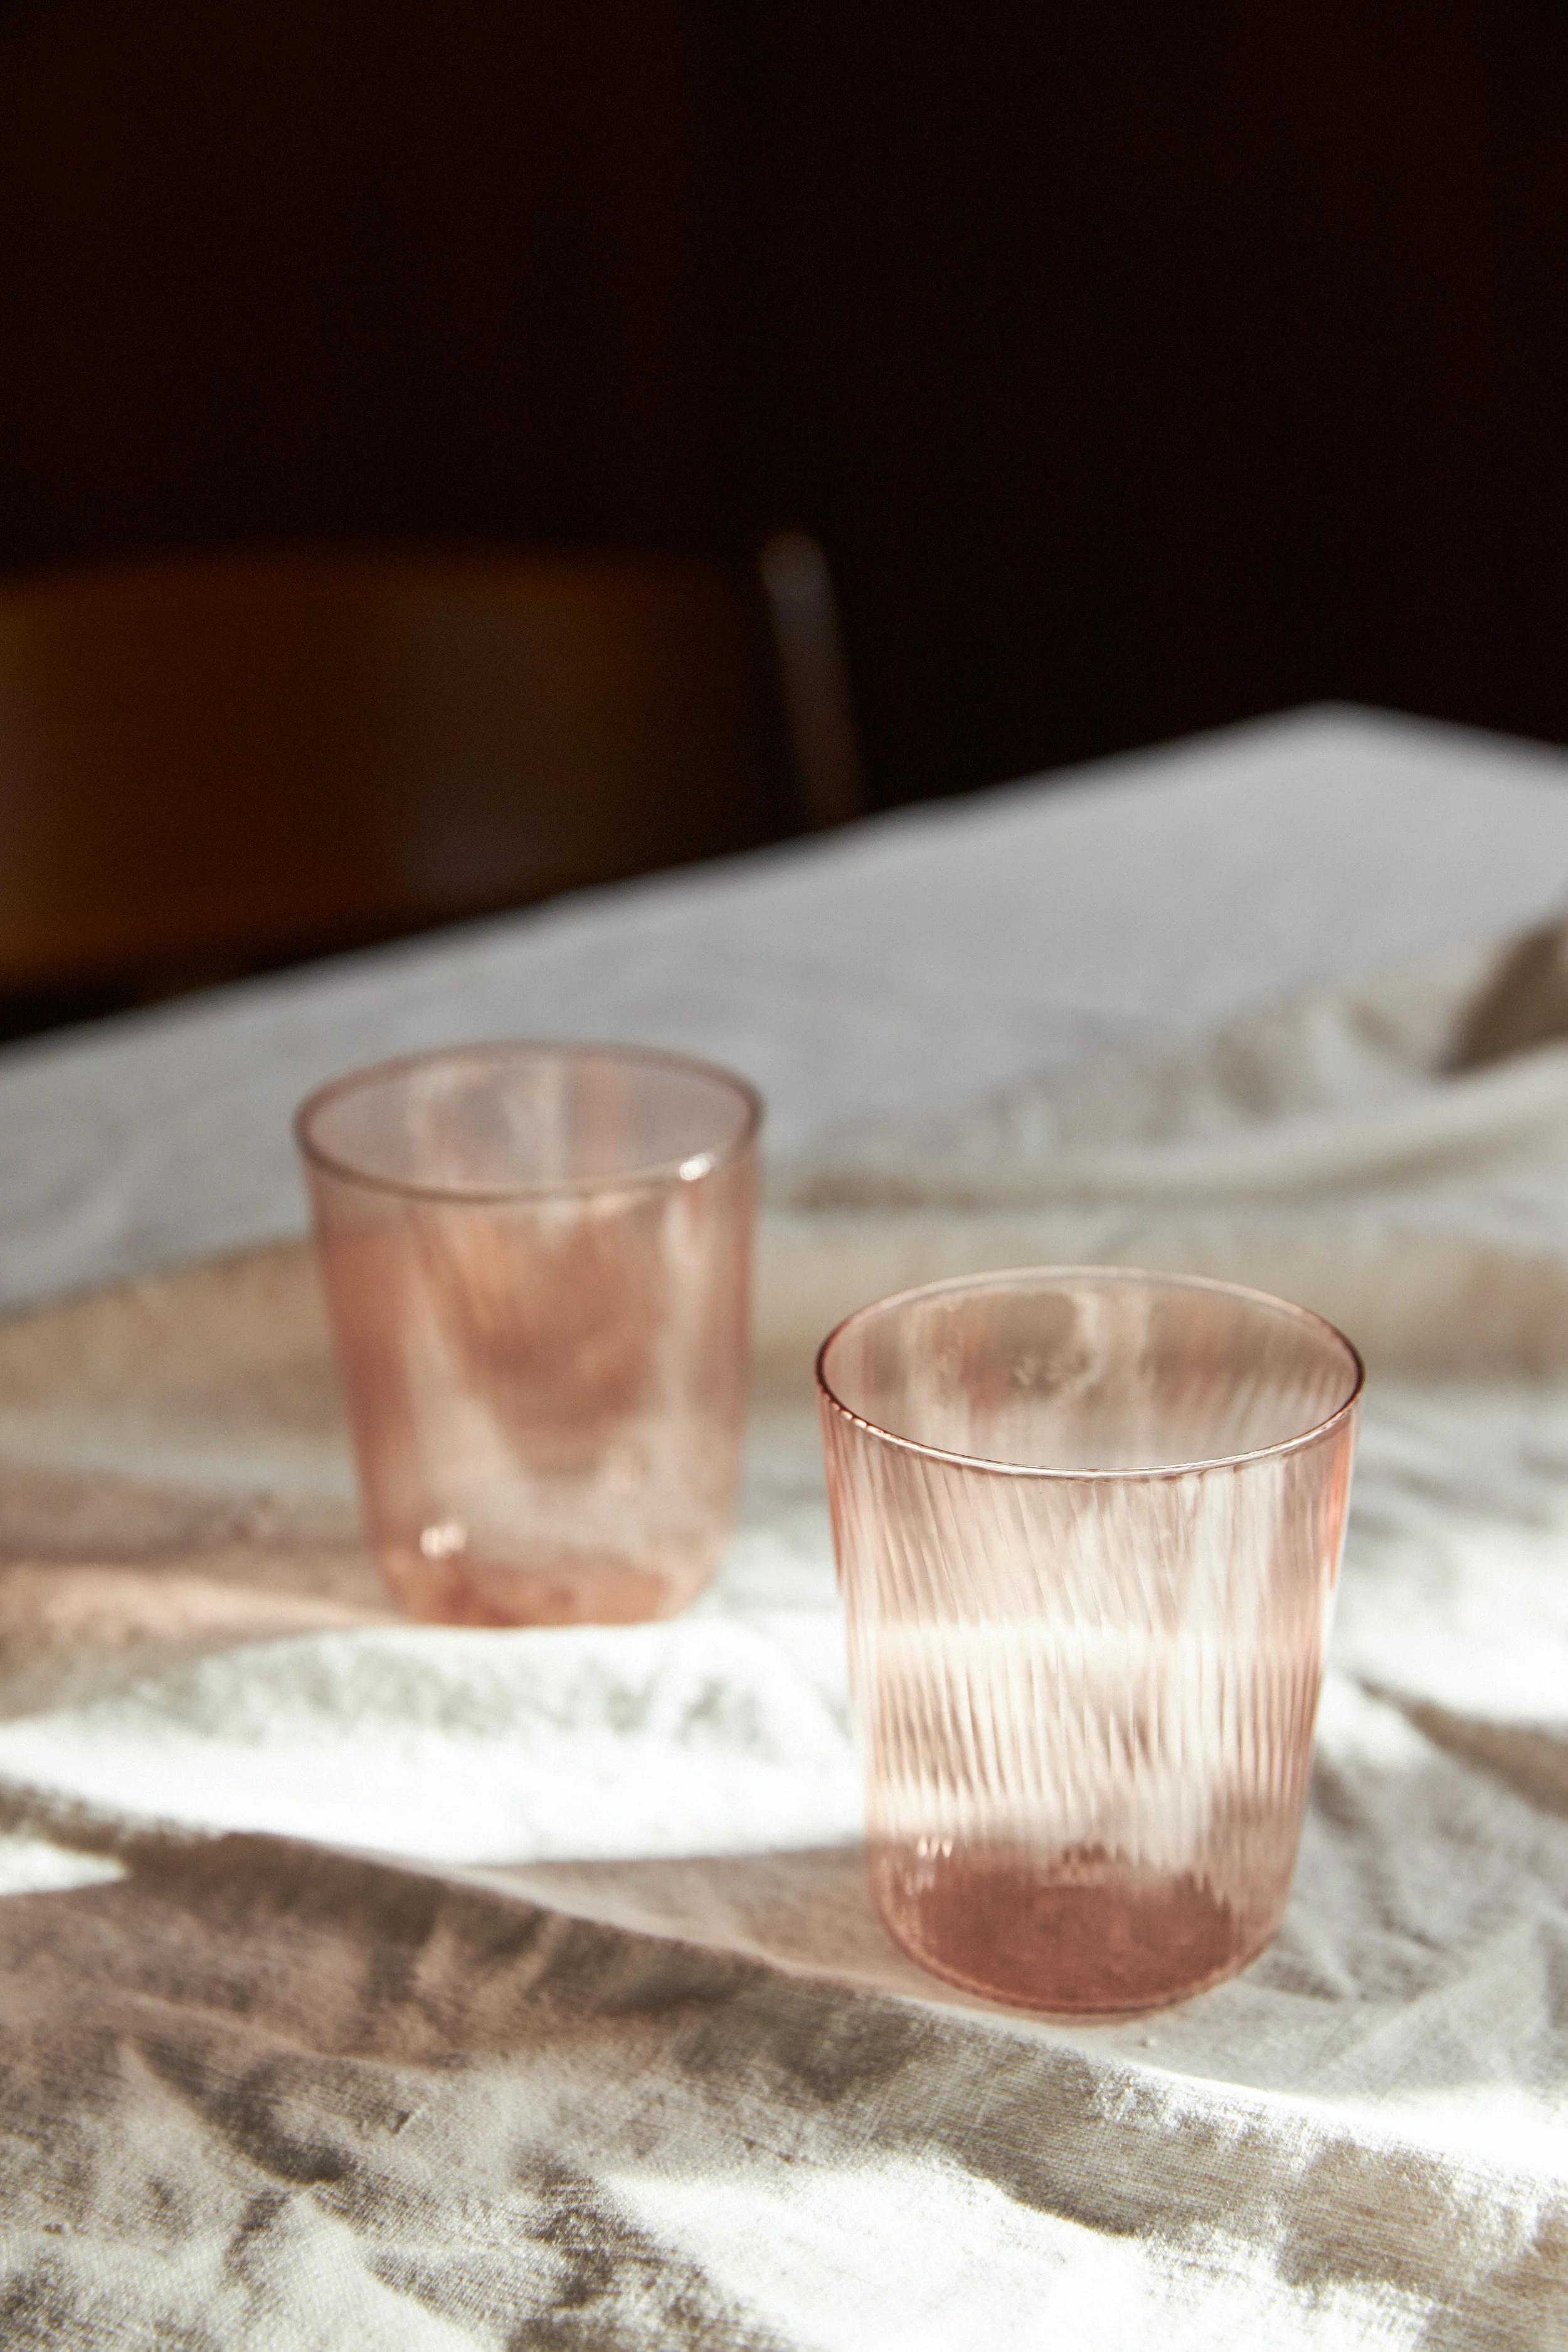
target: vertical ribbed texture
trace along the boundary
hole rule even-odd
[[[1289,1892],[1306,1790],[1325,1634],[1338,1564],[1354,1441],[1353,1412],[1303,1445],[1231,1465],[1165,1474],[1069,1476],[1024,1474],[943,1460],[891,1442],[823,1400],[828,1486],[847,1622],[852,1685],[866,1751],[872,1880],[889,1927],[917,1958],[943,1975],[995,1996],[1060,2011],[1135,2010],[1199,1990],[1255,1956],[1278,1927]]]
[[[745,1426],[751,1250],[755,1202],[754,1097],[723,1071],[636,1049],[502,1045],[458,1048],[353,1073],[310,1099],[300,1115],[321,1269],[354,1445],[367,1530],[395,1598],[415,1617],[492,1625],[630,1622],[667,1615],[689,1603],[710,1578],[734,1524]]]

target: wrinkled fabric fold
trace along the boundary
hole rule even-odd
[[[1556,1046],[1453,1078],[1443,1057],[1497,951],[1459,955],[1281,1008],[1183,1054],[1022,1080],[942,1128],[850,1133],[774,1176],[760,1269],[760,1387],[742,1529],[710,1597],[660,1626],[487,1634],[395,1621],[363,1554],[310,1259],[292,1244],[74,1301],[0,1330],[0,2336],[74,2345],[1036,2346],[1516,2346],[1568,2336],[1568,1060]],[[808,1385],[810,1349],[838,1314],[899,1284],[1005,1263],[1096,1260],[1212,1272],[1279,1289],[1332,1315],[1364,1346],[1373,1370],[1309,1818],[1285,1932],[1244,1978],[1179,2011],[1073,2030],[988,2009],[924,1979],[882,1937],[864,1885],[858,1782]]]

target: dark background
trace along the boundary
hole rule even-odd
[[[1568,434],[1564,434],[1568,14],[1543,0],[1290,0],[1178,8],[1078,0],[10,0],[0,16],[0,567],[304,538],[441,537],[743,552],[779,521],[819,532],[837,574],[873,799],[887,803],[952,791],[1318,697],[1350,697],[1568,740]]]

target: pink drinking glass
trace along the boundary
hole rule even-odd
[[[489,1626],[633,1621],[669,1614],[691,1601],[710,1576],[733,1525],[745,1419],[750,1285],[760,1100],[745,1081],[702,1063],[635,1047],[500,1043],[420,1055],[350,1074],[308,1097],[296,1119],[370,1537],[394,1595],[417,1618]]]
[[[1067,1267],[942,1282],[862,1307],[827,1339],[817,1365],[830,1506],[868,1786],[868,1842],[874,1898],[891,1934],[922,1966],[973,1992],[1064,2015],[1138,2011],[1185,1998],[1231,1975],[1258,1954],[1277,1932],[1288,1900],[1307,1787],[1325,1638],[1340,1560],[1363,1370],[1351,1343],[1307,1309],[1224,1283],[1110,1269]]]

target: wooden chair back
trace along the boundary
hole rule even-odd
[[[775,622],[771,656],[755,587],[716,563],[662,559],[314,551],[207,558],[101,570],[0,586],[0,990],[36,989],[108,976],[216,971],[375,938],[750,845],[847,812],[831,746],[825,786],[796,713],[823,705],[822,655],[793,649]]]

